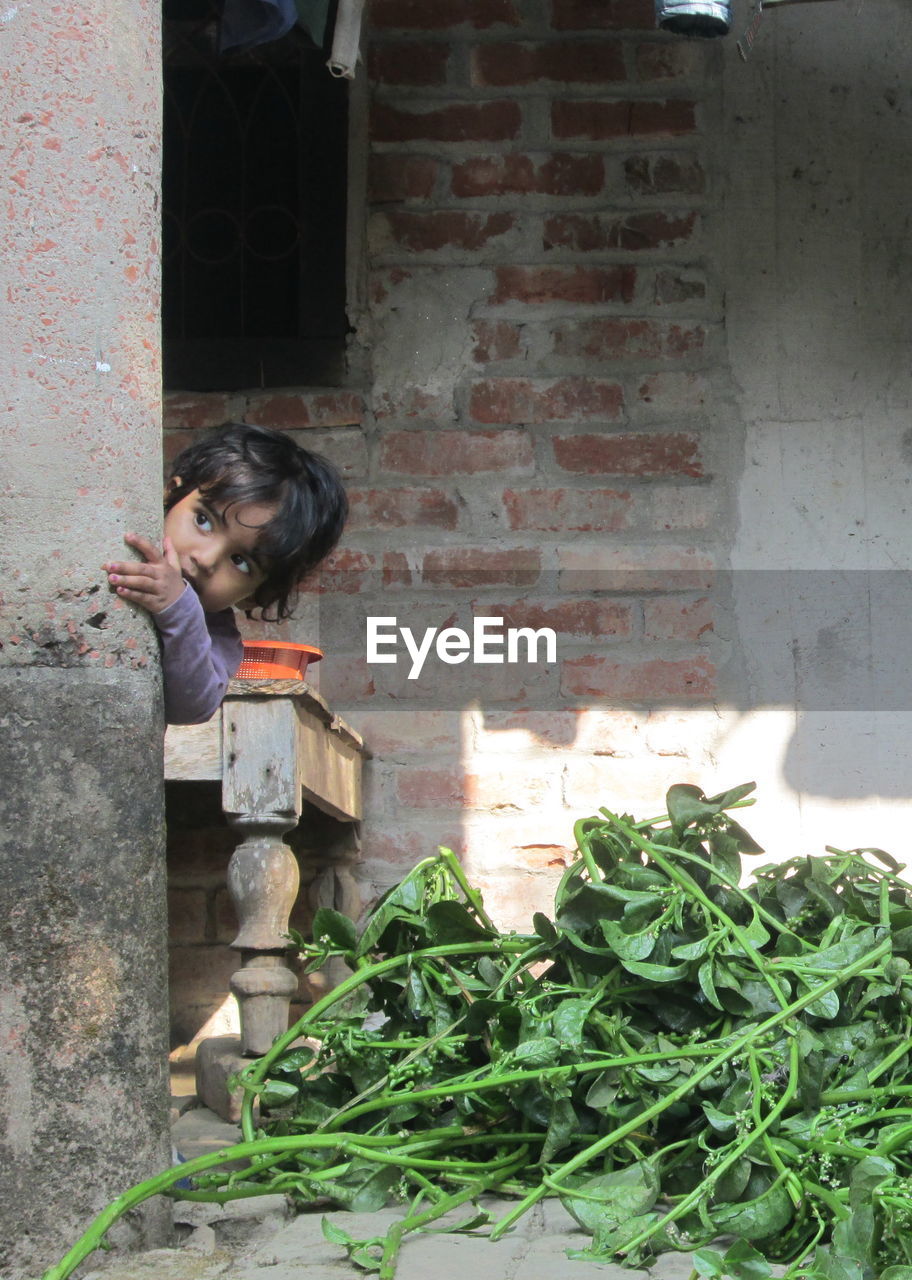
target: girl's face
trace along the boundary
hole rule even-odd
[[[213,613],[238,604],[250,597],[267,576],[268,563],[257,547],[260,531],[275,515],[276,505],[254,503],[233,505],[226,511],[224,505],[206,498],[199,489],[193,489],[166,512],[163,532],[170,539],[179,559],[182,573],[197,593],[204,611]]]

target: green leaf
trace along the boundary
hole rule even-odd
[[[321,1219],[321,1227],[323,1236],[332,1243],[344,1246],[354,1243],[353,1239],[348,1233],[324,1215]]]
[[[314,914],[312,930],[314,942],[320,944],[327,942],[336,949],[353,952],[357,944],[357,934],[355,926],[351,919],[343,914],[330,908],[321,907]]]
[[[428,929],[433,945],[444,945],[483,940],[494,936],[493,932],[481,925],[464,905],[454,900],[444,900],[431,904],[427,911]]]
[[[630,960],[619,956],[622,966],[630,973],[653,982],[662,983],[677,981],[686,975],[690,967],[688,962],[675,966],[670,966]]]
[[[877,929],[870,927],[862,930],[832,946],[817,951],[806,957],[806,963],[815,969],[840,970],[847,967],[876,947],[878,942]]]
[[[680,837],[686,828],[697,823],[703,822],[719,813],[719,807],[709,802],[702,791],[696,786],[689,784],[678,784],[671,787],[666,794],[666,807],[675,835]]]
[[[711,944],[721,935],[712,933],[689,943],[680,944],[673,947],[671,951],[671,956],[680,959],[696,959],[705,955]]]
[[[692,825],[701,825],[738,801],[755,789],[755,783],[747,783],[708,799],[699,788],[690,784],[678,784],[670,787],[666,795],[666,808],[675,833],[679,838],[686,828]]]
[[[599,926],[612,951],[621,959],[642,960],[651,954],[656,944],[656,935],[647,931],[627,934],[615,921],[600,919]]]
[[[711,1126],[715,1131],[723,1134],[730,1132],[734,1129],[736,1122],[734,1115],[723,1112],[707,1101],[703,1101],[702,1108],[704,1113]]]
[[[771,1188],[749,1203],[722,1205],[712,1211],[712,1219],[715,1227],[721,1233],[741,1236],[749,1240],[756,1239],[763,1240],[779,1233],[785,1229],[792,1219],[792,1206],[786,1191],[781,1186]]]
[[[584,1180],[560,1192],[561,1201],[580,1226],[594,1234],[601,1230],[612,1230],[629,1218],[643,1213],[654,1205],[659,1193],[659,1179],[652,1166],[647,1160],[612,1172]]]
[[[854,1209],[869,1203],[873,1191],[884,1182],[895,1177],[896,1170],[893,1162],[883,1157],[871,1156],[863,1159],[856,1164],[850,1177],[850,1204]]]
[[[552,1036],[540,1036],[525,1040],[518,1045],[514,1052],[514,1057],[516,1064],[522,1067],[544,1067],[558,1064],[561,1048],[560,1042]]]
[[[616,1070],[609,1070],[599,1074],[593,1082],[586,1095],[585,1100],[587,1105],[597,1111],[605,1110],[616,1098],[620,1087],[620,1079]]]
[[[288,1073],[301,1070],[312,1064],[315,1058],[315,1050],[309,1046],[304,1045],[294,1048],[277,1059],[273,1065],[275,1070]]]
[[[707,1001],[715,1008],[720,1011],[724,1011],[723,1006],[717,994],[714,979],[714,967],[711,959],[704,962],[698,970],[698,981],[702,992]]]
[[[751,855],[758,855],[766,852],[741,825],[732,819],[729,819],[727,829],[730,835],[737,841],[739,850],[743,853]]]
[[[741,862],[738,841],[726,832],[718,831],[711,834],[708,841],[711,853],[710,863],[720,871],[727,880],[737,884],[741,875]]]
[[[553,1033],[562,1045],[573,1051],[581,1051],[583,1044],[583,1035],[586,1023],[592,1004],[592,1000],[576,998],[562,1001],[555,1011],[552,1020]]]
[[[260,1094],[261,1103],[268,1108],[276,1108],[287,1104],[297,1099],[299,1092],[298,1086],[288,1081],[270,1080]]]
[[[542,913],[537,911],[533,915],[532,919],[533,927],[537,935],[545,941],[552,944],[558,941],[559,935],[557,930],[549,917]]]
[[[724,1274],[735,1280],[765,1280],[772,1275],[772,1269],[767,1259],[744,1240],[736,1240],[728,1249],[723,1260],[725,1270]]]
[[[691,1259],[693,1268],[699,1276],[714,1278],[724,1276],[723,1263],[723,1256],[715,1250],[707,1248],[694,1251]]]
[[[869,1203],[856,1203],[851,1213],[835,1225],[832,1235],[832,1248],[841,1257],[847,1257],[866,1265],[873,1263],[873,1254],[875,1239],[875,1217],[873,1205]]]
[[[579,1121],[570,1100],[566,1098],[558,1098],[553,1105],[550,1119],[540,1157],[540,1163],[544,1165],[551,1161],[555,1154],[566,1147],[579,1128]]]
[[[832,1020],[837,1016],[840,1010],[840,1003],[839,998],[835,990],[831,990],[806,1006],[806,1012],[811,1016]]]

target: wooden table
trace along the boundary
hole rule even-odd
[[[238,914],[239,932],[231,945],[241,953],[241,965],[230,981],[240,1009],[241,1053],[251,1057],[267,1052],[275,1037],[287,1030],[290,1002],[298,983],[288,966],[288,919],[299,889],[298,864],[283,836],[298,824],[305,800],[342,822],[355,823],[361,818],[361,766],[364,752],[362,738],[332,712],[323,698],[305,682],[292,680],[232,680],[220,711],[205,725],[168,727],[165,739],[165,780],[221,780],[223,809],[228,822],[242,837],[228,864],[228,888]],[[345,913],[358,914],[354,906]]]

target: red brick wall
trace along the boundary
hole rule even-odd
[[[321,688],[372,747],[362,867],[366,895],[443,842],[458,848],[502,919],[525,924],[530,909],[547,905],[578,818],[604,804],[654,814],[673,781],[703,781],[715,723],[714,532],[723,498],[713,373],[722,351],[721,298],[710,245],[716,196],[708,153],[716,107],[715,47],[658,34],[647,0],[372,0],[367,67],[371,86],[367,281],[370,312],[358,336],[371,352],[372,376],[361,401],[349,392],[243,395],[205,406],[172,398],[170,423],[177,434],[232,413],[297,431],[341,462],[351,485],[352,523],[323,586],[320,635],[334,646],[321,668]],[[511,624],[554,627],[558,661],[537,666],[449,666],[429,660],[419,680],[407,680],[407,665],[367,667],[362,617],[365,607],[416,628],[471,625],[472,614],[501,615]]]

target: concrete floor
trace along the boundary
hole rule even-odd
[[[258,1280],[364,1280],[368,1274],[348,1261],[342,1248],[325,1240],[321,1224],[324,1215],[358,1239],[381,1235],[404,1211],[396,1207],[369,1214],[319,1210],[291,1217],[284,1197],[270,1196],[224,1205],[176,1202],[173,1210],[180,1246],[107,1261],[100,1254],[89,1260],[84,1280]],[[567,1259],[566,1250],[585,1248],[590,1241],[556,1200],[545,1200],[528,1213],[504,1239],[494,1243],[483,1236],[449,1233],[419,1233],[405,1237],[398,1262],[397,1280],[688,1280],[692,1273],[689,1254],[663,1254],[648,1271]],[[186,1159],[235,1143],[240,1131],[195,1102],[191,1075],[171,1077],[175,1093],[173,1135],[175,1146]],[[483,1203],[496,1221],[512,1202],[489,1199]],[[454,1224],[471,1216],[465,1208],[454,1215]]]

